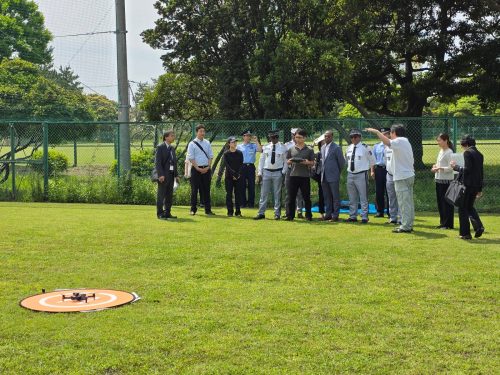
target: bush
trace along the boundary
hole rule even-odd
[[[149,177],[154,166],[154,151],[151,149],[144,149],[137,152],[131,153],[131,174],[135,176],[145,177]],[[117,171],[117,160],[114,160],[111,165],[110,170],[110,175],[116,175]]]
[[[63,172],[67,170],[69,164],[69,160],[67,156],[61,152],[54,150],[48,150],[48,171],[49,175],[52,175]],[[37,151],[33,153],[32,160],[43,162],[43,151]],[[43,163],[38,164],[31,164],[33,170],[40,173],[44,173],[44,169]]]

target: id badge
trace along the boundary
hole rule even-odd
[[[172,171],[174,170],[174,166],[172,165],[171,164],[169,170]]]

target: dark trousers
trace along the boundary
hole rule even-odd
[[[321,176],[316,174],[311,178],[316,181],[318,185],[318,203],[319,213],[324,214],[325,212],[325,203],[323,191],[322,187]]]
[[[255,204],[255,176],[256,178],[255,169],[255,164],[243,164],[241,171],[241,178],[240,176],[242,186],[241,191],[241,197],[240,201],[242,206],[247,206],[245,207],[253,208]]]
[[[235,180],[230,176],[225,175],[225,179],[226,201],[226,205],[228,214],[234,214],[233,201],[233,194],[234,196],[234,205],[238,214],[240,212],[241,204],[240,202],[242,186],[242,178]]]
[[[306,218],[312,217],[311,208],[310,183],[310,177],[302,177],[290,176],[287,188],[288,192],[288,213],[289,217],[293,219],[295,216],[296,204],[296,200],[299,189],[300,190],[304,201],[304,205],[306,210]]]
[[[174,175],[172,171],[169,176],[165,179],[163,183],[158,181],[157,198],[157,216],[166,215],[170,215],[173,198]]]
[[[483,227],[483,225],[477,212],[475,208],[474,209],[474,204],[478,190],[470,187],[466,187],[463,205],[459,208],[460,236],[467,236],[471,235],[470,228],[469,219],[475,231]]]
[[[375,169],[375,177],[376,199],[376,209],[379,214],[384,214],[384,211],[388,213],[388,205],[386,205],[386,201],[388,204],[388,198],[386,188],[386,182],[387,172],[385,168],[381,168],[376,166]]]
[[[211,173],[210,169],[206,174],[202,174],[193,167],[191,171],[191,176],[190,180],[191,186],[191,211],[197,212],[197,201],[198,191],[200,191],[202,198],[203,196],[205,212],[210,212],[211,210],[210,188],[211,182]]]
[[[436,183],[436,190],[437,204],[440,216],[440,226],[442,226],[450,228],[454,228],[454,206],[450,204],[446,201],[445,196],[447,190],[449,186],[449,183]]]

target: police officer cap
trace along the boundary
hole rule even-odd
[[[358,136],[360,136],[361,137],[362,135],[361,131],[357,129],[352,129],[349,134],[349,137]]]
[[[229,143],[237,141],[236,137],[232,136],[230,136],[229,138],[228,136],[227,142]]]
[[[279,131],[277,130],[271,130],[268,132],[268,136],[271,137],[279,137]]]
[[[300,129],[298,128],[292,128],[291,130],[291,134],[293,135],[297,134],[295,133]]]
[[[390,128],[381,128],[378,130],[382,133],[390,133]]]
[[[245,129],[241,135],[243,136],[248,135],[252,135],[251,131],[249,130],[251,129],[246,129],[246,131]]]

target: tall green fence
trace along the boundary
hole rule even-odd
[[[207,128],[207,137],[212,143],[215,159],[213,199],[215,204],[224,205],[224,196],[218,175],[221,167],[220,159],[227,136],[238,135],[248,128],[265,144],[268,130],[279,130],[282,142],[290,139],[292,128],[304,128],[308,134],[307,143],[312,144],[314,139],[327,130],[333,130],[336,142],[345,149],[349,141],[348,134],[351,128],[388,127],[395,123],[404,124],[413,147],[416,162],[417,174],[415,191],[416,207],[421,210],[435,210],[433,175],[430,171],[439,150],[434,139],[440,132],[448,133],[456,145],[463,134],[471,134],[477,139],[478,147],[485,157],[485,195],[477,204],[482,211],[500,212],[500,117],[425,117],[417,118],[337,119],[259,120],[181,122],[129,123],[131,144],[132,164],[131,179],[122,175],[117,158],[120,148],[127,146],[119,144],[119,123],[39,122],[0,122],[0,200],[152,204],[155,202],[156,186],[148,180],[153,164],[154,148],[161,140],[162,133],[173,128],[177,136],[176,146],[179,163],[179,172],[183,172],[187,144],[193,138],[195,125],[202,122]],[[175,198],[177,204],[187,205],[189,201],[189,187],[185,182],[177,192]],[[378,140],[365,132],[364,142],[373,145]],[[341,194],[346,200],[345,184],[341,182]],[[370,186],[373,201],[374,186],[373,182]]]

